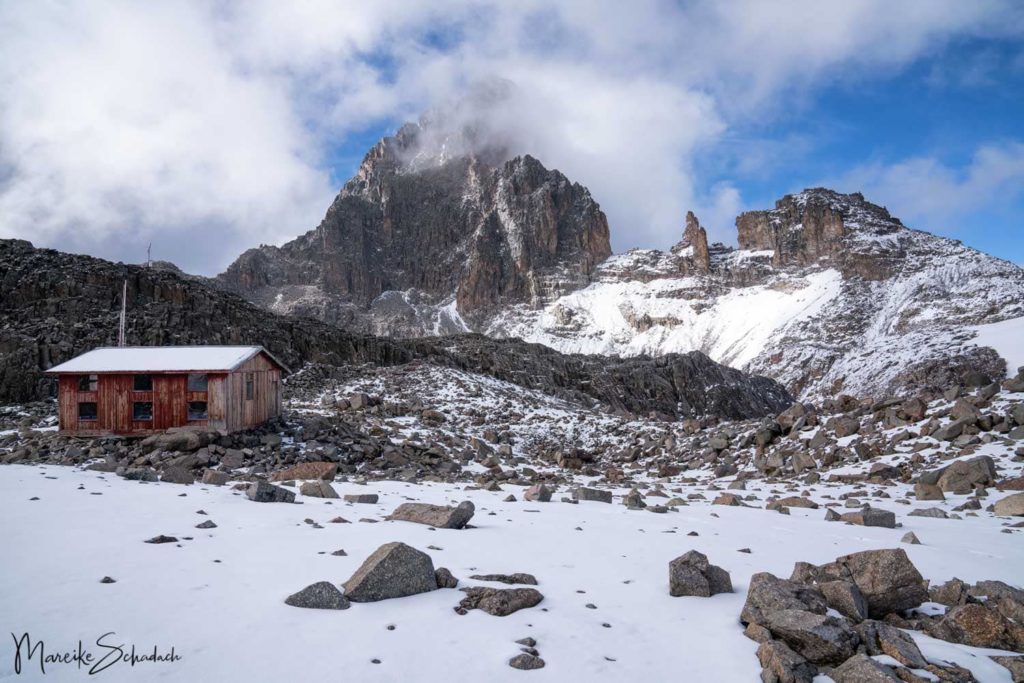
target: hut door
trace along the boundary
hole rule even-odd
[[[109,375],[102,378],[100,382],[100,403],[102,407],[104,427],[109,431],[115,433],[128,433],[132,430],[131,417],[131,389],[132,375]]]

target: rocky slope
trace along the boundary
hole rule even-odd
[[[127,330],[128,344],[261,344],[296,371],[307,363],[397,365],[419,359],[441,367],[476,371],[532,389],[609,409],[676,417],[715,414],[737,418],[768,414],[788,405],[792,399],[778,383],[719,365],[700,353],[670,355],[662,358],[608,359],[597,356],[566,355],[542,346],[470,335],[424,340],[401,340],[354,334],[312,319],[271,314],[237,296],[167,269],[126,265],[36,248],[24,241],[0,240],[0,404],[25,401],[50,395],[53,383],[41,373],[51,366],[96,346],[115,343],[122,282],[128,285]]]

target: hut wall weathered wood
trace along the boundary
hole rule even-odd
[[[89,375],[61,374],[58,378],[59,427],[62,432],[88,434],[118,434],[141,433],[187,426],[234,431],[254,427],[281,413],[280,385],[282,374],[281,367],[262,351],[226,372],[206,372],[206,391],[197,390],[201,385],[189,387],[189,372],[155,372],[140,376],[149,379],[137,382],[138,373],[101,372]],[[201,409],[204,403],[206,408],[205,418]]]

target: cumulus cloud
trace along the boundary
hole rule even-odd
[[[848,190],[862,188],[865,195],[877,203],[883,204],[908,224],[955,235],[963,218],[981,209],[1005,207],[1024,197],[1024,141],[1007,141],[996,145],[984,145],[976,149],[969,163],[961,168],[951,167],[935,157],[926,156],[910,158],[892,163],[875,163],[858,166],[839,177],[826,180],[823,184]]]
[[[137,261],[150,240],[156,253],[192,271],[214,273],[248,245],[285,240],[315,226],[334,194],[327,150],[356,132],[409,119],[438,102],[458,97],[471,82],[498,77],[516,82],[518,96],[501,125],[518,146],[590,187],[610,217],[617,246],[665,246],[678,238],[685,209],[695,208],[714,238],[724,238],[742,199],[733,184],[702,185],[694,161],[745,120],[776,115],[783,101],[815,82],[901,67],[959,37],[1005,35],[1024,30],[1012,1],[957,2],[857,0],[839,3],[792,0],[781,5],[755,1],[674,3],[664,0],[624,3],[607,0],[499,2],[492,0],[338,2],[325,0],[137,3],[120,0],[85,2],[0,3],[0,237],[23,236],[45,245]]]

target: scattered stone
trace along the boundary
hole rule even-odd
[[[284,600],[287,605],[303,608],[343,610],[349,608],[351,601],[333,584],[326,581],[321,581],[310,585],[300,591],[289,596]]]
[[[511,658],[508,663],[510,667],[522,670],[530,670],[543,668],[546,662],[538,656],[528,653],[522,653]]]
[[[573,491],[573,499],[579,501],[592,501],[612,504],[612,495],[611,491],[604,490],[585,487],[579,487]]]
[[[230,480],[230,473],[210,469],[206,469],[203,474],[201,482],[208,485],[221,486],[227,484]]]
[[[762,668],[761,679],[763,683],[811,683],[819,671],[817,667],[795,652],[782,641],[771,640],[769,635],[769,640],[762,641],[757,650],[757,656]]]
[[[435,579],[438,588],[456,588],[458,584],[458,579],[446,568],[442,567],[435,570]]]
[[[459,529],[464,528],[474,514],[475,507],[471,501],[464,501],[456,507],[433,505],[422,503],[403,503],[387,518],[391,520],[404,521],[428,525],[436,528]]]
[[[921,543],[920,541],[914,532],[908,532],[901,537],[901,542],[913,545],[917,545]]]
[[[178,541],[177,537],[162,535],[162,534],[151,538],[146,540],[145,539],[145,543],[154,544],[177,543]]]
[[[709,597],[716,594],[733,592],[731,578],[727,571],[719,567],[710,564],[707,557],[698,551],[692,550],[673,560],[669,564],[669,579],[670,595],[675,597],[688,596]]]
[[[860,638],[846,621],[838,618],[797,609],[783,609],[768,614],[764,625],[775,637],[782,640],[798,654],[814,664],[823,665],[833,665],[841,663],[854,654]]]
[[[379,498],[378,494],[346,494],[343,501],[356,504],[375,504],[378,502]]]
[[[252,484],[247,488],[246,494],[251,501],[265,503],[293,503],[295,500],[295,493],[286,489],[272,485],[268,483],[260,481]]]
[[[868,509],[851,512],[840,515],[841,521],[849,522],[858,525],[869,527],[874,527],[895,528],[896,520],[893,512],[875,508],[868,508]]]
[[[338,464],[329,462],[310,462],[297,464],[275,472],[271,475],[270,480],[274,482],[279,482],[289,480],[313,480],[317,479],[327,481],[333,481],[337,473]]]
[[[863,551],[840,557],[833,562],[817,568],[821,580],[853,580],[867,601],[869,616],[878,620],[891,613],[896,613],[918,606],[929,599],[924,579],[902,549],[883,549]]]
[[[511,585],[515,584],[532,585],[538,585],[536,578],[532,575],[527,573],[514,573],[512,574],[499,574],[477,575],[471,575],[469,578],[480,581],[491,582],[498,582]]]
[[[305,481],[300,487],[300,492],[303,496],[330,499],[336,499],[340,497],[330,483],[323,480]]]
[[[540,603],[543,599],[543,595],[537,590],[533,588],[523,588],[501,589],[486,587],[468,587],[460,589],[468,595],[460,602],[459,609],[461,613],[474,609],[478,609],[495,616],[506,616],[522,609],[533,607]]]
[[[552,494],[552,492],[545,484],[535,484],[524,491],[524,500],[532,502],[550,502]]]
[[[165,468],[161,474],[160,480],[164,482],[188,485],[194,483],[194,478],[191,472],[184,467],[178,466]]]
[[[805,610],[818,614],[825,614],[827,607],[825,598],[817,588],[793,581],[781,579],[767,572],[760,572],[751,577],[746,600],[741,613],[741,622],[745,624],[755,623],[764,626],[768,616],[777,611],[790,609]]]
[[[834,669],[829,675],[835,683],[884,683],[899,682],[900,680],[893,672],[891,668],[877,662],[864,654],[858,654],[846,660],[841,666]]]
[[[116,580],[109,576],[104,576],[100,581],[100,583],[105,584],[109,584],[114,583],[117,581]]]
[[[998,516],[1024,516],[1024,493],[1016,493],[1001,499],[994,504],[994,514]]]
[[[195,526],[195,528],[200,529],[208,529],[217,528],[218,524],[217,526],[212,520],[207,520]]]

